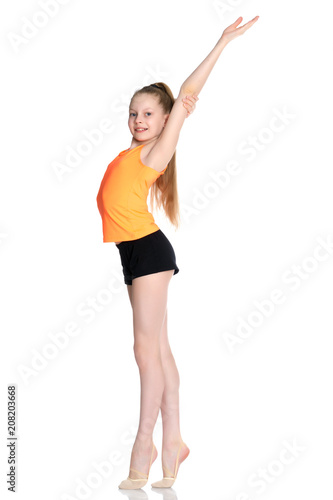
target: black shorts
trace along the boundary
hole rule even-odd
[[[150,234],[135,240],[123,241],[116,245],[120,253],[121,262],[124,276],[124,281],[126,285],[132,285],[132,280],[135,278],[155,273],[174,269],[174,274],[178,273],[179,269],[176,263],[176,258],[174,250],[170,242],[160,229]]]

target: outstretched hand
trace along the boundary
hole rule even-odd
[[[232,40],[241,35],[251,27],[259,18],[259,16],[256,16],[256,17],[242,26],[241,26],[237,28],[238,25],[242,22],[243,18],[239,17],[236,21],[224,30],[222,35],[221,38],[225,43],[229,43]]]

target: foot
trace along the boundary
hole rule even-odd
[[[156,460],[158,454],[155,446],[152,454],[152,449],[153,443],[140,443],[140,441],[136,441],[133,446],[131,457],[130,467],[129,478],[134,479],[143,479],[143,474],[147,476],[149,473],[150,460],[152,455],[152,463]],[[134,468],[136,470],[130,470]]]
[[[163,446],[162,454],[163,474],[164,477],[172,477],[170,478],[176,477],[180,464],[189,456],[190,450],[185,443],[181,439],[181,441],[167,445]],[[175,470],[177,457],[179,451],[179,457],[178,461],[177,470]],[[181,445],[180,452],[179,450],[180,444]]]

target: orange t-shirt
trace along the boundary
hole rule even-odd
[[[140,158],[141,149],[145,144],[141,144],[135,148],[122,151],[119,154],[108,166],[101,183],[97,197],[97,205],[102,219],[103,235],[103,242],[128,241],[140,238],[156,231],[159,229],[154,220],[153,216],[148,210],[147,199],[150,186],[155,182],[157,178],[165,172],[166,168],[160,172],[143,164]]]

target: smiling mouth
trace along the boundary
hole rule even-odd
[[[135,131],[142,132],[148,130],[147,128],[143,129],[141,128],[137,128],[139,129],[135,129]]]

